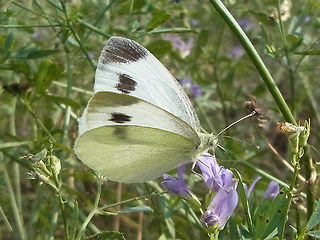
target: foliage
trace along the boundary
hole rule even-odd
[[[177,79],[191,79],[193,86],[197,86],[197,95],[193,95],[193,89],[187,89],[204,129],[215,134],[228,125],[246,114],[255,110],[258,114],[227,130],[224,137],[219,137],[219,143],[224,150],[216,149],[215,154],[217,161],[226,168],[232,168],[239,181],[238,191],[240,202],[233,216],[219,235],[219,239],[307,239],[320,238],[319,167],[317,144],[320,140],[320,114],[319,55],[320,3],[316,0],[296,0],[272,1],[266,0],[240,1],[228,0],[223,2],[245,32],[263,61],[259,62],[241,33],[219,7],[220,1],[120,0],[101,1],[26,0],[22,1],[1,1],[0,22],[0,156],[0,239],[209,239],[205,226],[200,220],[201,212],[193,209],[183,200],[177,196],[169,196],[160,185],[161,179],[141,184],[123,185],[108,181],[83,165],[73,154],[73,145],[77,135],[77,121],[92,93],[94,74],[100,52],[110,36],[117,35],[133,39],[145,46],[167,67]],[[186,182],[202,203],[208,202],[204,181],[195,174],[191,173],[185,178]],[[296,122],[301,122],[312,133],[301,133],[304,128],[298,128],[298,132],[293,138],[277,131],[276,122]],[[277,181],[282,187],[282,194],[273,200],[262,200],[261,196],[270,180]],[[242,183],[250,184],[256,175],[263,176],[248,201]],[[303,134],[309,137],[307,146],[301,144]],[[292,150],[292,141],[296,141],[296,150]]]

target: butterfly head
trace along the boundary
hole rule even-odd
[[[211,133],[212,134],[204,133],[200,133],[199,135],[201,142],[201,144],[199,148],[202,152],[206,151],[210,149],[214,149],[218,144],[218,140],[217,136],[216,136]]]

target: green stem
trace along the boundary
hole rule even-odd
[[[70,99],[72,88],[73,83],[72,74],[72,65],[70,57],[68,51],[66,50],[67,69],[67,81],[66,98]],[[63,126],[63,130],[60,141],[61,141],[61,144],[64,145],[66,141],[66,139],[69,123],[70,122],[71,108],[70,106],[66,106],[64,120]]]
[[[310,218],[314,211],[315,207],[315,206],[314,185],[312,183],[308,184],[307,193],[307,219],[311,219]],[[305,150],[306,154],[304,155],[302,159],[302,163],[304,167],[305,171],[306,181],[310,182],[312,176],[311,176],[313,171],[312,166],[312,160],[310,156],[309,150],[310,147],[307,145]]]
[[[291,98],[290,100],[291,110],[294,115],[295,107],[295,79],[292,68],[291,63],[289,56],[288,47],[286,37],[286,35],[284,31],[283,24],[281,17],[281,10],[280,12],[281,5],[279,0],[277,2],[278,21],[278,25],[282,40],[284,49],[285,56],[287,63],[287,68],[289,72],[290,80],[290,86]]]
[[[61,5],[64,13],[67,25],[72,33],[75,39],[79,45],[86,58],[87,59],[94,70],[96,69],[96,65],[94,64],[92,60],[89,56],[87,52],[80,39],[80,38],[75,29],[72,22],[70,20],[68,16],[67,9],[66,11],[66,6],[63,0],[60,0]]]
[[[212,5],[221,16],[237,38],[247,53],[260,75],[273,97],[277,105],[285,120],[292,123],[296,125],[296,121],[284,99],[268,70],[252,44],[244,32],[236,21],[227,9],[220,0],[208,0]]]
[[[123,201],[108,205],[105,205],[99,208],[98,211],[101,211],[105,209],[113,207],[127,203],[134,201],[145,199],[152,197],[161,195],[167,193],[167,191],[162,191],[164,192],[153,192],[149,194],[142,196],[137,197],[129,199]]]
[[[285,210],[285,214],[287,217],[289,213],[294,190],[294,187],[296,183],[300,167],[299,161],[303,150],[303,148],[300,148],[298,153],[292,155],[292,162],[294,166],[294,172],[289,189],[288,194],[288,198],[286,204]],[[279,238],[281,240],[284,238],[284,235],[286,223],[287,220],[285,219],[282,224],[281,230]]]
[[[83,223],[79,231],[79,233],[76,239],[76,240],[80,240],[83,235],[85,232],[87,226],[93,217],[98,211],[98,206],[100,198],[101,192],[102,187],[104,180],[103,178],[99,178],[98,183],[96,184],[98,184],[97,188],[97,192],[93,208],[89,214],[86,219]]]
[[[76,20],[82,25],[86,27],[91,30],[90,32],[93,32],[91,31],[95,32],[107,38],[113,37],[111,36],[113,35],[103,32],[105,31],[103,31],[88,23],[80,19]]]
[[[61,27],[64,25],[60,24],[52,24],[50,25],[0,25],[0,28],[27,28],[38,27],[36,28],[45,27],[49,27],[47,28],[51,27],[49,28],[54,27]]]
[[[4,176],[5,181],[8,189],[10,201],[13,212],[14,217],[17,227],[17,234],[19,235],[19,239],[23,240],[27,239],[24,227],[23,228],[23,223],[16,201],[14,193],[7,170],[5,167],[6,166],[3,166]]]
[[[65,211],[65,203],[62,197],[61,192],[61,183],[58,178],[58,175],[55,170],[54,167],[51,167],[54,165],[51,160],[52,156],[49,157],[50,162],[49,165],[51,168],[51,173],[53,177],[53,180],[55,184],[57,197],[58,197],[58,200],[60,207],[62,217],[65,231],[66,239],[69,240],[69,230],[67,224],[66,216]]]
[[[5,225],[11,233],[13,230],[11,226],[9,221],[8,220],[8,219],[5,214],[1,206],[0,207],[0,218],[4,221],[4,225]]]
[[[96,28],[97,24],[104,18],[105,18],[105,13],[107,12],[114,2],[118,1],[116,0],[111,0],[107,6],[102,10],[100,14],[96,19],[93,25],[86,23],[88,28],[91,30],[86,34],[84,38],[85,40],[89,37],[92,32],[93,31],[94,31],[101,34],[102,31],[100,29]],[[83,24],[81,19],[78,19],[79,23]],[[106,35],[110,35],[105,33],[104,33]],[[111,34],[110,37],[112,36]]]

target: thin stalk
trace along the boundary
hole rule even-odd
[[[39,28],[46,27],[50,28],[53,27],[61,27],[64,25],[60,24],[53,24],[49,25],[43,24],[45,25],[0,25],[0,28],[30,28],[35,27]]]
[[[97,29],[100,31],[96,33],[98,33],[103,32],[100,29],[96,28],[97,24],[105,17],[105,12],[111,7],[113,3],[117,1],[118,0],[111,0],[107,6],[102,10],[100,14],[96,19],[96,20],[93,25],[89,24],[88,25],[92,26],[90,27],[87,26],[91,31],[88,32],[84,38],[85,39],[87,39],[92,32],[93,31],[97,32],[94,30]],[[78,21],[81,23],[80,18]]]
[[[70,99],[72,88],[73,83],[72,74],[72,65],[69,53],[66,50],[66,56],[67,66],[66,71],[67,69],[67,81],[66,98]],[[65,144],[69,123],[70,122],[71,108],[70,106],[66,106],[64,120],[63,126],[63,130],[60,141],[63,146]]]
[[[271,75],[260,57],[252,44],[244,32],[236,21],[227,9],[220,0],[208,0],[212,5],[221,16],[230,28],[231,30],[238,39],[250,58],[252,62],[255,66],[260,75],[268,89],[277,105],[285,120],[294,124],[297,125],[296,121],[284,99],[281,93],[275,83]]]
[[[14,181],[15,193],[18,210],[22,220],[22,224],[23,224],[22,211],[21,190],[20,179],[20,171],[19,164],[16,162],[14,162],[13,165]],[[12,136],[16,136],[15,118],[16,106],[17,99],[15,96],[12,100],[11,105],[12,103],[12,114],[10,114],[9,127],[9,131]]]
[[[48,23],[52,23],[49,21],[53,21],[59,23],[60,23],[59,20],[49,17],[47,14],[42,14],[38,12],[28,8],[16,2],[13,2],[11,3],[19,7],[24,10],[32,13],[36,15],[41,16],[45,18],[50,22]],[[37,5],[42,9],[40,10],[43,10],[40,6],[38,2],[39,1],[35,1]]]
[[[142,200],[150,197],[159,196],[163,194],[167,193],[167,191],[159,192],[156,191],[146,195],[133,198],[129,199],[119,202],[107,205],[105,205],[101,207],[98,209],[97,209],[99,212],[104,210],[108,208],[114,207],[120,205],[128,203],[133,201]]]
[[[284,31],[283,22],[282,23],[280,8],[281,8],[280,3],[280,1],[278,0],[277,3],[278,21],[278,25],[284,48],[285,58],[287,62],[287,68],[289,72],[290,82],[290,86],[291,98],[290,100],[291,110],[294,115],[295,109],[295,79],[292,68],[291,63],[289,56],[288,47],[286,37],[286,35]]]
[[[61,184],[58,178],[57,177],[57,173],[56,173],[54,168],[51,167],[51,172],[53,177],[53,181],[55,185],[56,189],[56,193],[57,195],[61,213],[64,227],[66,238],[68,240],[69,238],[69,230],[67,224],[66,216],[65,211],[65,203],[62,197],[61,192]],[[53,166],[54,165],[50,162],[49,166]],[[49,159],[51,160],[51,156]]]
[[[298,175],[300,168],[299,159],[300,161],[300,156],[302,156],[303,152],[303,148],[300,148],[298,152],[292,155],[292,162],[294,166],[294,171],[292,179],[290,185],[288,193],[288,197],[287,202],[285,208],[285,215],[288,216],[290,210],[291,202],[293,197],[294,191],[294,187],[296,183]],[[285,228],[286,224],[286,220],[284,221],[283,221],[280,233],[279,239],[282,240],[284,237]]]
[[[111,36],[113,35],[103,32],[105,31],[103,31],[88,23],[80,19],[76,20],[82,25],[86,27],[91,30],[90,32],[93,32],[91,31],[95,32],[107,38],[113,37]]]
[[[13,212],[14,217],[17,227],[17,233],[19,237],[19,239],[23,240],[27,239],[25,230],[23,226],[23,221],[19,212],[18,205],[17,207],[16,199],[10,180],[7,170],[5,166],[3,166],[4,176],[5,182],[7,186],[9,194],[9,197],[11,205]]]
[[[80,38],[75,29],[72,22],[70,20],[68,16],[68,15],[67,11],[66,6],[63,0],[60,0],[60,1],[66,21],[68,27],[72,33],[75,39],[79,45],[86,58],[87,59],[94,70],[96,69],[96,65],[94,64],[92,60],[89,56],[85,48],[82,43]]]
[[[10,224],[10,223],[7,218],[1,206],[0,207],[0,218],[4,221],[4,225],[7,227],[10,232],[14,231],[13,230]]]
[[[225,122],[225,126],[227,126],[229,125],[228,118],[228,114],[227,107],[224,100],[223,99],[223,95],[221,90],[220,81],[217,71],[218,68],[216,67],[218,54],[221,44],[223,38],[223,34],[225,29],[225,24],[222,25],[220,33],[217,34],[218,38],[218,41],[216,45],[216,51],[214,55],[213,61],[214,73],[214,77],[216,81],[216,83],[218,95],[222,104],[223,115],[224,117]],[[228,132],[227,133],[228,135]]]
[[[309,219],[313,213],[315,208],[315,201],[314,190],[314,186],[311,182],[309,185],[308,183],[307,194],[307,219]],[[309,183],[310,182],[312,175],[313,170],[312,161],[310,154],[305,154],[302,159],[302,163],[304,167],[305,171],[306,179]],[[309,148],[311,148],[307,145],[305,151],[307,152],[305,153],[309,153]]]
[[[56,228],[58,221],[59,211],[58,211],[59,206],[57,201],[55,201],[52,209],[51,215],[50,228],[48,232],[49,234],[49,240],[54,240],[54,236],[56,229]]]
[[[98,184],[97,188],[97,192],[93,208],[89,214],[86,219],[83,223],[80,229],[77,237],[76,240],[80,240],[85,232],[87,226],[93,217],[98,211],[98,206],[100,198],[102,186],[104,181],[102,180],[104,179],[99,179],[97,183]]]
[[[46,133],[50,139],[54,142],[56,141],[55,139],[50,132],[40,120],[36,115],[34,110],[33,109],[30,104],[30,102],[24,101],[26,100],[21,98],[22,103],[26,106],[27,109],[30,113],[38,125],[40,125],[40,126]]]

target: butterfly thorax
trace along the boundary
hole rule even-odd
[[[218,144],[218,139],[215,135],[206,133],[198,133],[199,138],[200,136],[201,143],[198,149],[200,153],[204,152],[210,149],[214,149]]]

